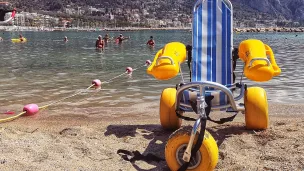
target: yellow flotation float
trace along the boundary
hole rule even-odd
[[[21,39],[17,38],[19,39],[12,39],[10,40],[14,43],[22,43],[27,42],[27,39],[25,38],[23,38],[22,42]]]
[[[154,76],[156,79],[161,80],[167,80],[172,78],[176,76],[179,72],[180,68],[180,64],[186,60],[186,46],[183,44],[179,42],[172,42],[167,44],[162,48],[162,49],[157,52],[152,63],[148,69],[147,68],[147,73]]]
[[[278,66],[275,60],[275,58],[272,50],[268,45],[263,43],[262,41],[254,39],[249,39],[240,43],[239,48],[239,56],[241,60],[245,63],[244,72],[245,76],[249,79],[255,81],[262,82],[271,80],[274,76],[278,76],[281,72],[281,70]],[[266,57],[269,56],[269,59]]]

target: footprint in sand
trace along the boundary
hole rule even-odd
[[[76,136],[80,135],[81,132],[80,129],[70,128],[66,128],[62,130],[58,133],[61,135],[66,136]]]

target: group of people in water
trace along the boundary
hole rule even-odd
[[[95,43],[96,50],[97,49],[103,49],[106,43],[107,43],[112,40],[114,40],[115,40],[117,44],[118,42],[119,44],[121,43],[125,40],[129,39],[131,37],[125,37],[121,34],[115,39],[112,38],[108,35],[110,34],[106,34],[103,38],[100,34],[98,37]],[[147,42],[146,44],[150,46],[154,46],[155,44],[155,40],[154,42],[153,36],[150,36],[150,38]],[[64,42],[68,42],[68,39],[66,35],[64,38]]]
[[[96,41],[95,46],[98,49],[103,49],[106,43],[107,43],[111,40],[114,38],[112,38],[107,34],[103,37],[100,35],[98,37]],[[121,34],[115,39],[116,43],[121,43],[125,40],[131,38],[129,37],[125,37]]]
[[[100,34],[98,37],[95,44],[96,49],[103,49],[106,43],[110,42],[109,41],[113,40],[113,36],[112,38],[108,35],[110,34],[106,34],[103,38]],[[115,39],[116,43],[121,43],[125,40],[129,39],[131,37],[125,37],[121,34]],[[150,46],[154,46],[155,44],[155,40],[154,42],[153,36],[150,36],[150,38],[147,42],[146,44]],[[23,38],[22,34],[19,34],[19,39],[21,42],[24,41],[24,36]],[[64,36],[64,42],[68,42],[68,40],[67,36]],[[0,41],[3,41],[2,37],[0,37]]]
[[[107,43],[111,40],[114,38],[112,38],[107,34],[103,37],[100,35],[99,34],[97,41],[96,39],[95,47],[99,49],[103,49],[106,43]],[[129,37],[125,37],[121,34],[115,39],[116,43],[121,43],[125,40],[131,38]],[[154,46],[155,45],[155,41],[153,40],[153,36],[150,36],[150,40],[147,41],[149,42],[145,43],[150,46]]]

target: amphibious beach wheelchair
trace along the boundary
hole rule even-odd
[[[244,63],[244,74],[248,79],[260,82],[267,81],[280,74],[281,70],[276,63],[273,52],[270,47],[259,40],[251,39],[241,42],[237,49],[233,49],[233,32],[232,28],[233,20],[233,14],[232,5],[229,0],[198,0],[193,8],[192,51],[191,82],[183,82],[177,85],[176,88],[167,88],[162,91],[160,102],[160,121],[163,128],[170,130],[176,130],[170,137],[167,143],[165,151],[166,162],[171,170],[193,170],[197,171],[212,170],[215,168],[218,158],[218,148],[216,142],[210,133],[206,129],[206,121],[210,120],[209,115],[211,111],[218,110],[237,113],[241,111],[245,113],[245,122],[246,128],[259,130],[268,128],[268,104],[265,89],[258,87],[247,87],[242,81],[234,83],[234,73],[235,63],[237,58],[241,59]],[[180,73],[180,64],[186,60],[186,46],[178,42],[171,42],[164,46],[156,55],[152,63],[147,70],[147,73],[153,75],[156,79],[163,80],[171,79]],[[191,120],[195,121],[192,131],[181,127],[182,119]],[[193,111],[199,116],[195,118],[186,117],[184,113]],[[240,94],[235,97],[233,91],[240,89]],[[243,104],[238,102],[243,99]]]

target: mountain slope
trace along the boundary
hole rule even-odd
[[[251,1],[245,0],[232,0],[232,3],[236,3],[245,5],[252,9],[263,13],[267,13],[275,17],[284,16],[285,19],[288,19],[300,21],[304,21],[304,0],[249,0]]]
[[[80,7],[83,9],[90,7],[115,8],[119,8],[126,9],[124,8],[136,9],[134,8],[144,9],[149,8],[151,12],[162,13],[167,11],[178,10],[182,13],[187,14],[191,14],[191,10],[193,5],[196,1],[182,0],[101,0],[51,0],[10,0],[17,8],[22,9],[44,10],[51,11],[63,11],[66,6],[69,5],[75,8]],[[304,24],[304,0],[231,0],[232,4],[234,5],[235,19],[251,19],[259,15],[263,14],[268,19],[272,19],[302,21]],[[151,11],[152,8],[155,11]]]

